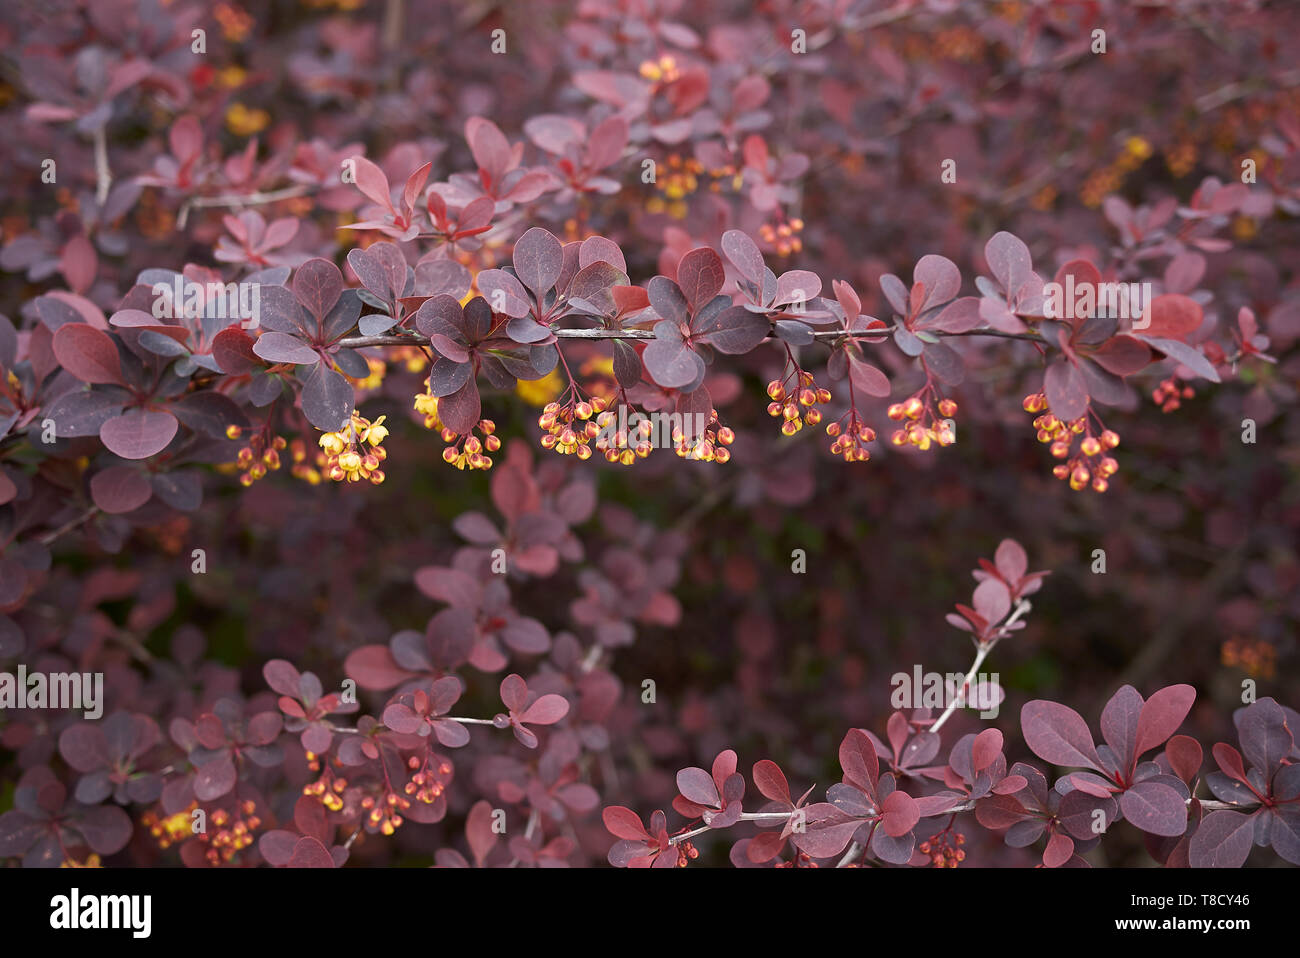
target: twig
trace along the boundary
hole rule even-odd
[[[92,506],[83,513],[54,530],[38,538],[38,542],[43,545],[49,545],[63,535],[92,518],[99,511],[97,507]]]
[[[101,207],[105,203],[113,179],[109,165],[106,141],[106,129],[104,125],[100,125],[94,132],[94,154],[97,182],[97,200]]]
[[[304,195],[310,192],[314,187],[308,184],[299,184],[268,193],[258,192],[250,194],[226,194],[209,197],[196,197],[189,199],[183,204],[177,219],[177,229],[183,229],[187,223],[189,212],[192,208],[228,207],[237,208],[267,204]]]
[[[966,691],[974,679],[979,668],[998,641],[1009,633],[1009,629],[1033,607],[1027,600],[1022,599],[1000,628],[996,637],[978,646],[976,657],[964,680],[963,686],[953,702],[949,704],[945,711],[929,728],[929,732],[937,732],[960,705],[964,703]]]

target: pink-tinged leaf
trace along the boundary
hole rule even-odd
[[[993,830],[1002,830],[1018,823],[1026,821],[1033,817],[1013,796],[1000,794],[991,798],[978,802],[976,808],[976,820],[986,828]]]
[[[88,809],[74,824],[92,851],[105,856],[114,854],[124,848],[130,839],[133,830],[130,817],[120,808],[114,805],[100,805]]]
[[[861,391],[867,395],[879,398],[888,397],[891,391],[891,385],[886,375],[876,367],[869,363],[855,358],[850,354],[846,354],[848,358],[848,368],[849,376],[854,388]]]
[[[1103,737],[1126,773],[1131,770],[1140,751],[1135,750],[1139,726],[1139,717],[1143,710],[1144,703],[1141,695],[1132,686],[1124,685],[1112,696],[1103,709],[1100,724]]]
[[[563,155],[570,146],[578,144],[586,135],[586,127],[582,122],[573,118],[555,114],[543,114],[529,118],[524,122],[523,129],[528,138],[541,149],[552,154]]]
[[[513,263],[519,279],[539,300],[553,287],[561,275],[563,264],[563,248],[559,240],[547,230],[539,227],[532,227],[523,234],[514,246]]]
[[[259,358],[254,350],[254,339],[237,327],[231,326],[218,333],[213,339],[212,354],[214,360],[225,374],[232,375],[240,375],[260,366]]]
[[[295,845],[287,867],[292,868],[335,868],[335,863],[327,848],[315,837],[303,836]]]
[[[335,264],[321,257],[308,260],[297,269],[292,282],[292,292],[297,301],[319,321],[327,315],[337,302],[345,287],[342,274]]]
[[[602,812],[602,820],[607,830],[617,838],[632,841],[638,841],[647,840],[651,838],[638,815],[630,809],[622,806],[606,807]]]
[[[490,226],[492,218],[495,213],[495,203],[490,197],[484,196],[471,201],[461,212],[456,225],[456,236],[474,235],[485,230]]]
[[[1198,284],[1205,273],[1206,259],[1196,252],[1185,251],[1173,257],[1166,267],[1164,275],[1164,285],[1167,292],[1181,294],[1190,293]]]
[[[1011,597],[1006,585],[998,579],[989,578],[981,581],[974,591],[973,598],[974,608],[980,616],[990,623],[1000,622],[1009,612],[1011,607]]]
[[[501,199],[513,203],[530,203],[549,190],[555,189],[562,185],[561,181],[547,170],[543,169],[533,169],[516,181]]]
[[[517,714],[523,711],[526,705],[528,692],[526,683],[521,676],[512,673],[502,680],[499,691],[503,702],[508,710]]]
[[[824,803],[810,805],[806,810],[806,831],[792,835],[790,840],[796,847],[815,858],[828,858],[840,854],[849,843],[853,835],[862,824],[860,819],[845,819],[842,813],[832,805]]]
[[[1026,244],[1013,234],[1001,230],[987,241],[984,250],[985,258],[994,277],[1006,292],[1016,292],[1032,273],[1032,259]]]
[[[267,662],[263,668],[263,676],[269,687],[281,695],[293,698],[298,698],[301,675],[298,669],[285,659],[275,659]]]
[[[661,338],[653,341],[648,344],[642,355],[646,368],[657,383],[666,388],[679,388],[694,382],[704,370],[704,361],[679,338]]]
[[[1254,823],[1253,816],[1225,810],[1220,810],[1207,815],[1192,836],[1188,850],[1189,864],[1195,868],[1239,868],[1245,864],[1253,844]]]
[[[1086,723],[1077,712],[1061,704],[1045,700],[1033,700],[1024,705],[1021,712],[1021,725],[1026,744],[1039,757],[1054,764],[1067,767],[1085,767],[1102,772],[1101,763]]]
[[[927,254],[918,261],[914,269],[913,276],[914,283],[922,283],[925,290],[924,308],[935,306],[952,300],[960,290],[961,280],[960,272],[954,263],[941,255]]]
[[[1201,350],[1176,339],[1143,336],[1139,338],[1164,354],[1167,358],[1172,359],[1191,370],[1194,374],[1216,383],[1220,382],[1221,378],[1213,363],[1209,361]]]
[[[493,829],[494,815],[491,803],[485,800],[481,800],[472,806],[466,818],[466,838],[476,866],[481,868],[498,839],[498,833]]]
[[[570,705],[567,699],[560,695],[552,693],[542,696],[525,710],[519,717],[519,721],[526,724],[549,725],[560,721],[567,715],[570,709]]]
[[[920,815],[915,800],[908,794],[900,790],[896,790],[888,795],[881,804],[881,828],[890,836],[896,838],[906,834],[919,822]]]
[[[258,840],[258,849],[267,863],[275,867],[284,867],[288,865],[300,836],[287,830],[279,829],[262,834]]]
[[[472,378],[454,392],[439,399],[438,411],[439,417],[446,426],[459,434],[468,434],[481,418],[481,399],[476,382]]]
[[[98,258],[94,247],[84,235],[79,234],[68,240],[61,252],[59,264],[61,271],[71,290],[77,293],[84,293],[94,281],[98,263]]]
[[[1008,583],[1014,586],[1025,576],[1028,567],[1027,556],[1022,546],[1016,541],[1012,539],[1004,539],[999,544],[994,557],[994,562],[998,572]]]
[[[1151,362],[1153,357],[1149,348],[1142,342],[1130,336],[1120,335],[1111,338],[1090,354],[1091,358],[1106,370],[1118,376],[1128,376],[1141,370]]]
[[[784,774],[778,765],[770,760],[761,760],[753,765],[752,776],[757,790],[770,800],[792,805],[788,782]]]
[[[847,325],[851,327],[862,310],[860,298],[854,289],[847,282],[839,280],[832,280],[832,289],[839,304],[844,311]]]
[[[814,273],[804,270],[791,270],[778,277],[776,294],[771,306],[775,307],[785,305],[803,305],[818,296],[821,291],[821,280]]]
[[[761,833],[753,837],[745,848],[745,856],[751,862],[757,864],[765,863],[779,854],[785,843],[786,839],[780,832],[771,831]]]
[[[1170,837],[1181,836],[1187,827],[1187,808],[1182,796],[1171,786],[1158,782],[1139,782],[1121,794],[1119,801],[1124,817],[1137,828],[1152,834]]]
[[[734,750],[726,749],[719,753],[715,758],[711,770],[714,780],[720,782],[728,782],[737,773],[738,757]],[[742,790],[744,785],[742,776],[739,784]]]
[[[770,323],[764,315],[750,311],[741,306],[731,306],[718,313],[710,323],[697,332],[703,333],[700,338],[721,352],[732,355],[741,355],[753,349],[767,337],[770,330]]]
[[[579,269],[585,269],[594,263],[601,262],[607,263],[623,274],[627,274],[627,267],[625,258],[618,244],[604,236],[591,236],[582,241],[579,253]]]
[[[146,459],[165,449],[175,436],[179,427],[179,421],[169,412],[134,409],[106,421],[99,429],[100,438],[109,450],[122,458],[134,460]]]
[[[688,302],[691,313],[695,313],[721,291],[725,276],[720,256],[708,246],[689,250],[679,261],[677,269],[677,284]]]
[[[368,645],[355,650],[348,655],[344,663],[344,673],[362,688],[380,691],[391,689],[412,678],[414,674],[398,666],[387,646],[380,645]]]
[[[83,323],[69,322],[59,327],[54,334],[52,343],[54,355],[62,367],[82,382],[94,384],[119,384],[122,380],[120,357],[114,340],[109,334]]]
[[[1001,753],[1003,745],[1003,735],[998,729],[987,729],[976,736],[972,746],[971,761],[973,770],[977,773],[986,769],[993,764]]]
[[[1247,782],[1246,774],[1241,755],[1238,751],[1231,746],[1224,743],[1216,743],[1212,748],[1212,754],[1218,766],[1223,773],[1234,780],[1242,782]]]
[[[1200,304],[1185,295],[1167,293],[1154,298],[1149,305],[1149,325],[1144,328],[1135,322],[1135,329],[1139,329],[1147,336],[1180,340],[1185,340],[1187,335],[1198,330],[1203,322],[1203,310]]]
[[[117,514],[130,512],[145,504],[152,496],[152,486],[147,478],[137,470],[127,466],[111,466],[93,475],[90,481],[91,496],[96,505],[106,513]]]
[[[598,124],[589,136],[587,146],[587,165],[592,172],[602,170],[616,162],[620,157],[628,141],[629,131],[627,120],[615,114]]]
[[[1104,799],[1110,797],[1113,790],[1109,787],[1104,779],[1090,773],[1074,773],[1065,777],[1078,791],[1091,796]]]
[[[721,247],[723,252],[744,278],[761,287],[763,280],[765,265],[762,255],[754,241],[744,231],[732,229],[724,233],[721,239]]]
[[[365,287],[385,301],[401,294],[404,290],[406,279],[406,262],[398,247],[391,242],[379,242],[366,249],[353,249],[346,255],[349,265]]]
[[[1074,841],[1062,832],[1056,832],[1049,838],[1043,854],[1043,863],[1046,867],[1055,868],[1065,864],[1074,853]]]
[[[499,128],[489,120],[477,116],[468,118],[465,128],[465,136],[473,157],[479,168],[488,174],[490,187],[495,187],[508,168],[511,158],[511,150],[509,142]]]
[[[1101,282],[1101,274],[1095,265],[1088,260],[1076,259],[1063,264],[1058,270],[1053,281],[1060,286],[1063,294],[1065,290],[1071,287],[1077,291],[1086,288],[1092,289],[1095,294]],[[1064,304],[1067,315],[1073,312],[1075,303]]]
[[[229,792],[235,785],[237,778],[237,772],[229,755],[223,755],[201,766],[196,772],[193,787],[195,796],[201,801],[212,801]]]
[[[839,760],[846,781],[871,796],[875,794],[879,765],[875,749],[868,735],[862,729],[850,729],[839,746]]]
[[[409,210],[413,208],[416,201],[427,180],[432,164],[429,162],[420,167],[409,175],[403,189],[403,210]]]
[[[530,309],[528,292],[517,278],[504,270],[490,269],[479,272],[476,282],[480,291],[495,312],[518,318],[529,315]],[[417,325],[421,322],[417,316]]]
[[[258,357],[270,363],[283,363],[309,365],[318,362],[320,357],[315,350],[296,337],[286,333],[270,331],[262,333],[252,344],[252,352]]]
[[[1165,754],[1175,775],[1186,783],[1191,783],[1200,770],[1203,758],[1203,750],[1199,742],[1189,736],[1175,735],[1166,743]]]
[[[323,845],[329,845],[332,841],[334,830],[328,821],[328,817],[324,807],[319,800],[312,796],[304,795],[299,797],[294,807],[294,824],[303,835],[315,839]]]
[[[348,420],[354,406],[354,393],[352,385],[339,373],[329,368],[322,362],[313,367],[305,382],[302,392],[302,410],[313,426],[323,431],[329,432],[341,429]]]
[[[704,807],[720,807],[721,799],[714,781],[708,772],[698,767],[690,767],[678,771],[676,778],[677,787],[682,796],[696,805]]]
[[[202,147],[202,131],[198,118],[190,113],[178,118],[171,126],[168,133],[169,147],[172,154],[176,159],[184,161],[196,155]]]
[[[1188,714],[1196,697],[1195,689],[1188,685],[1175,685],[1161,689],[1153,694],[1142,707],[1137,727],[1135,757],[1163,744],[1176,731]]]
[[[961,297],[951,302],[932,319],[916,324],[917,329],[930,329],[954,333],[965,332],[981,326],[984,321],[981,311],[983,300],[976,297]]]
[[[688,323],[690,316],[689,304],[678,285],[662,275],[651,278],[647,288],[647,296],[649,304],[662,319],[678,326]]]
[[[358,156],[353,158],[356,184],[359,190],[374,203],[383,207],[391,214],[397,214],[391,202],[390,188],[387,178],[380,167],[364,157]]]
[[[1066,359],[1054,363],[1048,367],[1044,379],[1044,389],[1052,414],[1067,422],[1080,418],[1086,413],[1089,403],[1089,395],[1086,382],[1077,367]]]

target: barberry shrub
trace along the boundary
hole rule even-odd
[[[1300,861],[1300,716],[1292,709],[1297,597],[1300,145],[1296,10],[1267,4],[831,3],[534,2],[469,8],[441,2],[161,5],[133,0],[18,8],[4,30],[0,397],[0,858],[30,866],[141,865],[320,867],[359,865],[678,867],[697,861],[750,867],[1146,864],[1202,867]],[[981,553],[971,599],[937,622],[962,563]]]

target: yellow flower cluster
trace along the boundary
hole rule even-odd
[[[552,449],[563,455],[575,455],[582,460],[590,458],[592,454],[589,442],[600,434],[601,428],[592,420],[593,416],[605,411],[610,402],[608,398],[597,396],[590,401],[576,401],[572,398],[563,405],[554,401],[547,404],[538,420],[538,424],[546,433],[539,442],[544,449]]]
[[[279,454],[286,446],[286,440],[280,436],[269,436],[269,429],[262,429],[249,437],[249,443],[238,451],[235,465],[241,471],[240,480],[242,485],[249,486],[255,481],[263,478],[271,471],[279,470],[281,464]],[[233,440],[241,438],[242,432],[240,427],[232,424],[226,428],[226,437]]]
[[[495,425],[492,420],[483,419],[478,422],[475,428],[483,434],[481,439],[471,433],[463,437],[447,427],[441,430],[441,438],[448,444],[442,455],[444,461],[460,470],[469,469],[487,470],[493,466],[493,460],[485,453],[498,451],[501,444],[500,438],[494,435]]]
[[[928,451],[933,445],[947,446],[955,442],[955,433],[951,420],[957,411],[957,403],[951,399],[941,399],[938,404],[938,417],[920,395],[914,395],[902,403],[891,404],[886,415],[893,421],[906,422],[905,426],[891,434],[890,441],[894,446],[912,445],[921,451]]]
[[[337,432],[327,432],[320,437],[319,444],[326,454],[325,475],[333,481],[359,482],[364,479],[376,484],[383,483],[385,476],[378,466],[387,456],[381,445],[389,431],[382,424],[386,417],[382,416],[373,422],[361,416],[354,410],[350,419],[343,429]]]
[[[438,416],[438,400],[429,393],[422,393],[415,396],[414,409],[424,415],[424,428],[441,431],[445,428]]]
[[[647,60],[640,65],[639,72],[642,77],[653,82],[663,84],[671,83],[678,79],[680,75],[675,58],[670,55],[663,55],[657,61]]]

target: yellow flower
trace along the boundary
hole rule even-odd
[[[241,103],[235,102],[227,109],[225,117],[227,128],[237,136],[250,136],[261,132],[270,124],[270,115],[264,109],[250,109]]]
[[[548,375],[536,380],[519,380],[516,387],[517,395],[531,406],[542,407],[556,398],[564,387],[564,380],[557,370],[553,369]]]
[[[386,416],[381,416],[364,431],[363,439],[373,446],[377,446],[382,443],[390,432],[382,424]]]
[[[438,416],[438,399],[427,393],[422,393],[415,396],[414,409],[425,416],[424,428],[441,431],[444,427]]]

